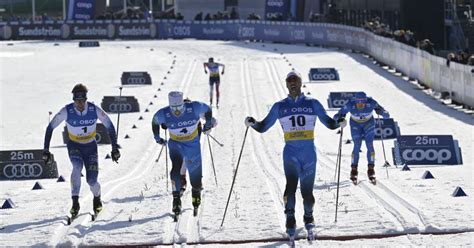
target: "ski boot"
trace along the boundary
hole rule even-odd
[[[286,231],[289,237],[289,246],[291,247],[295,247],[295,243],[296,225],[296,221],[293,215],[286,218]]]
[[[376,183],[376,179],[375,175],[374,164],[368,164],[368,167],[367,174],[370,182],[375,185]]]
[[[351,168],[350,179],[356,186],[357,184],[358,173],[358,169],[357,165],[351,165]]]
[[[74,219],[76,219],[78,215],[80,208],[79,202],[78,200],[79,196],[72,196],[72,202],[73,200],[72,207],[70,210],[70,216],[67,216],[67,225],[70,225]]]
[[[182,196],[184,193],[186,189],[187,185],[186,175],[181,175],[180,182],[181,182],[180,195]]]
[[[102,204],[100,195],[98,196],[93,198],[93,208],[94,214],[97,214],[101,212],[102,210]]]
[[[174,221],[176,222],[178,219],[179,214],[180,216],[181,210],[181,203],[180,196],[179,192],[173,192],[173,205],[172,210],[174,214]]]
[[[307,230],[307,240],[309,241],[313,241],[315,238],[314,229],[315,227],[314,220],[313,216],[304,216],[305,229]]]
[[[193,189],[192,192],[192,204],[194,208],[193,212],[193,216],[197,216],[198,213],[198,209],[201,203],[201,196],[200,191],[202,190],[197,190]]]

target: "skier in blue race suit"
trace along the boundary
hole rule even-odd
[[[346,114],[350,112],[351,116],[350,120],[351,134],[354,145],[352,153],[351,170],[351,180],[357,182],[359,154],[362,143],[362,140],[365,140],[367,151],[368,171],[367,171],[369,179],[373,182],[375,182],[375,173],[374,169],[375,157],[375,153],[373,143],[375,135],[375,120],[372,114],[374,110],[378,115],[382,115],[385,119],[390,117],[388,112],[373,99],[371,97],[367,97],[364,92],[357,92],[352,99],[351,99],[334,115],[334,119],[341,121],[344,120]]]
[[[107,114],[100,108],[94,104],[87,101],[87,88],[82,84],[76,84],[72,90],[74,102],[63,107],[53,118],[47,127],[44,142],[44,147],[43,158],[46,163],[50,163],[52,159],[52,155],[49,151],[50,142],[53,131],[61,122],[65,121],[66,123],[69,140],[67,146],[69,157],[73,167],[71,175],[71,181],[72,207],[70,211],[72,218],[76,217],[79,211],[80,207],[78,199],[81,185],[81,172],[84,165],[86,169],[86,179],[94,196],[93,201],[93,209],[96,214],[102,210],[101,193],[101,187],[98,181],[99,166],[98,161],[98,155],[96,139],[96,130],[97,118],[101,121],[106,128],[110,137],[112,145],[112,160],[117,162],[120,157],[120,153],[118,149],[116,133],[114,126]]]
[[[326,114],[326,111],[318,100],[307,97],[301,91],[302,82],[300,74],[292,70],[286,77],[286,85],[289,91],[288,97],[274,104],[266,117],[260,122],[256,121],[253,117],[246,117],[245,122],[246,126],[249,126],[261,133],[266,132],[278,119],[283,129],[285,141],[283,155],[283,161],[285,174],[287,183],[284,194],[287,233],[291,237],[295,235],[296,222],[295,217],[295,195],[299,179],[304,208],[304,222],[309,236],[314,226],[313,207],[315,202],[313,191],[316,169],[316,160],[317,162],[316,149],[314,143],[314,128],[318,117],[326,127],[330,129],[335,129],[346,124],[344,123],[338,123]]]
[[[202,161],[200,143],[201,130],[199,129],[201,116],[204,116],[206,121],[202,130],[203,134],[208,134],[215,125],[215,120],[212,116],[212,109],[207,105],[199,101],[184,102],[183,97],[183,93],[178,91],[173,91],[168,94],[169,102],[169,106],[162,108],[155,113],[152,122],[152,128],[156,142],[162,145],[168,144],[169,153],[172,163],[172,169],[170,173],[170,177],[172,182],[173,204],[173,211],[177,217],[181,212],[181,205],[180,192],[181,186],[180,173],[183,162],[188,171],[192,188],[192,203],[194,208],[197,209],[201,202],[202,176]],[[169,132],[170,136],[168,141],[164,140],[160,135],[160,126],[165,127]]]

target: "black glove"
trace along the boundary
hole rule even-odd
[[[111,153],[112,161],[116,162],[117,164],[118,162],[118,161],[121,156],[120,152],[118,148],[114,146],[112,149]]]
[[[166,140],[162,138],[155,138],[156,143],[160,144],[161,145],[166,145]]]
[[[51,161],[52,156],[50,152],[48,150],[44,150],[42,156],[43,161],[44,159],[45,164],[49,164]]]
[[[163,123],[162,125],[161,123],[161,128],[165,130],[167,129],[167,126]]]
[[[338,118],[336,122],[337,122],[338,125],[342,128],[344,128],[347,124],[347,120],[346,122],[345,117],[342,117],[342,116]]]
[[[246,117],[244,123],[245,121],[245,125],[248,126],[246,127],[253,126],[256,124],[256,120],[252,117]]]

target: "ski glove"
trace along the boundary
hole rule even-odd
[[[156,144],[157,143],[161,145],[166,145],[167,141],[160,137],[155,137]]]
[[[256,120],[252,117],[246,117],[244,122],[247,127],[251,126],[252,127],[256,124]]]
[[[221,73],[221,75],[224,75],[224,69]]]
[[[207,71],[205,69],[205,74],[207,74]]]
[[[43,161],[44,159],[45,164],[49,164],[51,161],[51,154],[48,150],[44,150],[42,156]]]
[[[115,145],[112,149],[111,153],[112,161],[118,163],[118,161],[121,156],[119,149],[118,149]]]
[[[167,126],[163,123],[162,125],[161,123],[161,128],[165,130],[167,129]]]
[[[347,122],[344,117],[340,117],[340,118],[336,120],[338,121],[336,121],[338,125],[342,128],[344,128],[347,124]]]
[[[210,134],[212,128],[216,127],[217,125],[217,120],[213,117],[211,120],[210,125],[207,121],[204,125],[203,129],[203,133],[206,135]]]

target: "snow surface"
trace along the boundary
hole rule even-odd
[[[122,71],[149,71],[153,80],[153,86],[125,86],[122,95],[134,95],[140,103],[140,113],[121,114],[119,137],[122,156],[118,165],[105,157],[111,148],[108,144],[99,146],[100,179],[104,210],[95,222],[91,222],[87,213],[92,209],[92,196],[84,178],[82,184],[80,217],[70,226],[65,226],[65,217],[71,205],[69,183],[57,183],[55,179],[39,180],[45,189],[32,191],[33,181],[0,181],[0,204],[9,197],[18,206],[14,209],[0,210],[0,246],[67,245],[112,245],[194,243],[215,242],[209,246],[224,246],[218,241],[272,239],[280,241],[227,244],[234,247],[286,246],[283,201],[285,182],[282,163],[283,135],[278,123],[263,135],[249,129],[224,226],[220,226],[245,131],[244,118],[250,114],[260,120],[265,116],[274,102],[286,97],[287,91],[284,82],[285,74],[294,67],[306,77],[309,67],[336,67],[342,81],[328,83],[308,84],[303,90],[327,106],[326,100],[330,91],[365,91],[387,109],[398,123],[402,134],[452,134],[461,146],[464,164],[459,166],[438,166],[412,167],[408,173],[392,166],[385,170],[381,142],[375,140],[377,187],[368,183],[365,174],[366,166],[365,145],[360,160],[360,185],[354,186],[349,180],[351,144],[343,144],[338,221],[334,223],[336,195],[335,166],[339,135],[318,122],[315,131],[318,160],[314,194],[316,199],[315,214],[317,236],[330,238],[309,243],[303,239],[297,241],[297,246],[473,246],[473,200],[474,189],[473,172],[474,137],[472,116],[443,105],[420,90],[414,85],[373,64],[366,56],[341,50],[291,45],[236,42],[182,40],[165,41],[101,41],[100,48],[79,48],[76,41],[59,42],[60,46],[53,46],[53,42],[32,41],[16,42],[11,47],[5,42],[0,42],[0,149],[42,149],[49,111],[56,113],[64,105],[71,102],[71,88],[80,81],[89,86],[89,99],[99,105],[104,95],[118,95]],[[151,127],[151,118],[156,111],[167,104],[167,92],[181,89],[189,99],[209,102],[208,75],[204,74],[202,64],[210,56],[227,66],[221,81],[221,107],[213,112],[219,123],[211,134],[225,146],[221,147],[211,140],[217,176],[218,186],[215,182],[206,136],[202,137],[203,175],[204,190],[199,215],[193,218],[190,189],[182,197],[184,213],[176,225],[171,218],[171,194],[167,184],[165,155],[155,162],[161,147],[154,142]],[[69,179],[71,167],[61,135],[63,124],[54,131],[50,148],[58,164],[59,173]],[[298,192],[296,210],[298,235],[304,238],[302,198]],[[386,140],[387,159],[392,165],[393,140]],[[455,198],[450,195],[458,185],[469,195]],[[451,231],[464,233],[444,235],[422,235],[418,233]],[[372,239],[362,238],[366,236],[402,234],[396,237]],[[420,178],[427,169],[436,177],[430,180]],[[361,236],[355,240],[338,241],[339,236]],[[349,129],[345,129],[344,140],[350,139]],[[116,115],[111,113],[111,118],[116,124]],[[131,139],[123,139],[126,133]]]

